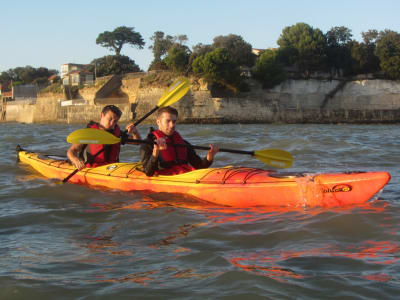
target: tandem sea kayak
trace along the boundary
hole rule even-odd
[[[220,205],[240,208],[261,206],[286,207],[337,207],[365,203],[376,195],[390,181],[390,174],[386,172],[356,172],[315,174],[311,173],[295,173],[279,172],[255,168],[239,167],[229,167],[201,169],[183,174],[170,176],[158,176],[148,177],[141,171],[142,167],[140,163],[115,163],[95,168],[86,168],[76,173],[68,182],[82,185],[102,187],[124,191],[150,191],[158,193],[164,193],[185,194],[201,200]],[[45,177],[62,180],[76,169],[64,159],[46,155],[25,151],[19,148],[18,155],[21,162],[29,165]]]

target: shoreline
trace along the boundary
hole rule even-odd
[[[251,80],[251,91],[237,95],[229,95],[216,97],[206,84],[200,80],[191,78],[191,89],[182,99],[173,105],[179,112],[178,122],[184,124],[348,124],[400,124],[400,82],[376,79],[353,80],[349,81],[316,79],[290,79],[271,89],[264,90],[255,82]],[[35,99],[6,102],[6,112],[2,122],[35,123],[56,123],[67,124],[84,123],[98,119],[102,108],[110,103],[119,106],[123,114],[120,122],[128,122],[134,116],[142,116],[156,106],[166,87],[161,85],[149,85],[146,81],[145,74],[131,74],[124,76],[115,76],[105,80],[103,85],[86,87],[79,90],[75,99],[66,99],[65,94],[43,93]],[[155,121],[155,116],[151,115],[145,122],[152,125]]]

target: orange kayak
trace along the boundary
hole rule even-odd
[[[327,174],[301,173],[283,173],[262,169],[230,166],[221,168],[200,169],[180,175],[147,177],[141,170],[141,163],[116,163],[94,168],[86,168],[76,173],[68,182],[82,185],[103,187],[125,191],[146,191],[181,194],[189,195],[201,200],[220,205],[243,208],[260,206],[287,207],[331,207],[344,206],[364,203],[374,197],[390,181],[390,174],[386,172],[352,172]],[[74,167],[64,160],[54,157],[21,150],[18,155],[21,162],[29,165],[45,177],[62,180],[74,171]]]

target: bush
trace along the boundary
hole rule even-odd
[[[130,59],[128,56],[118,55],[110,55],[95,59],[91,62],[91,66],[90,71],[94,72],[94,65],[96,65],[96,76],[99,77],[110,75],[127,73],[134,72],[140,72],[141,70],[138,65],[136,65],[135,61]]]
[[[253,77],[262,84],[263,88],[271,88],[276,85],[279,84],[286,79],[286,75],[278,59],[277,51],[271,50],[266,50],[257,59],[255,67],[252,72]]]
[[[217,84],[223,87],[230,89],[236,93],[243,87],[243,79],[240,74],[240,69],[237,63],[231,58],[230,54],[227,49],[223,48],[218,48],[214,50],[196,58],[193,62],[192,68],[194,73],[199,75],[203,77],[208,83],[213,84]]]
[[[164,60],[169,69],[175,72],[179,72],[180,73],[184,72],[187,68],[189,60],[190,54],[187,48],[187,47],[177,44],[175,44],[170,48],[166,57]]]

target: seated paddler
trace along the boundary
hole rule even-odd
[[[178,115],[178,111],[171,107],[168,106],[158,109],[156,122],[159,130],[150,129],[150,133],[146,139],[148,143],[141,146],[140,153],[144,171],[147,176],[160,175],[173,175],[185,173],[197,169],[208,168],[213,162],[214,157],[219,149],[217,145],[211,144],[206,156],[202,158],[197,154],[190,144],[182,138],[180,134],[176,131],[175,127]]]
[[[91,144],[72,144],[66,153],[69,160],[76,168],[80,170],[86,167],[96,167],[107,164],[119,162],[119,158],[121,143],[111,144],[113,145]],[[132,136],[135,139],[142,139],[136,127],[131,123],[127,124],[126,129],[126,133],[122,131],[118,124],[118,122],[122,114],[121,110],[116,105],[107,105],[102,109],[99,122],[90,121],[86,127],[102,130],[105,130],[117,137],[123,137],[122,141]]]

